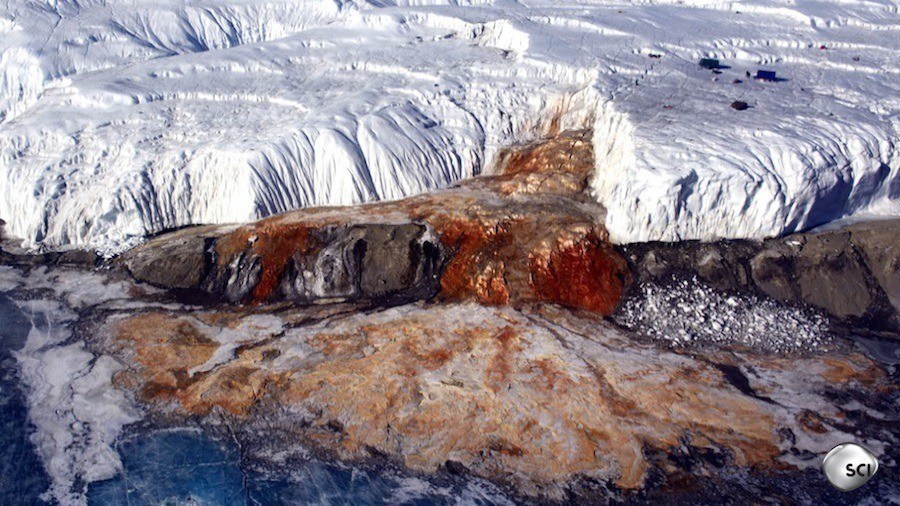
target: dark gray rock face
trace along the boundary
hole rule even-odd
[[[853,231],[851,235],[851,240],[869,267],[871,273],[888,298],[889,303],[895,308],[900,308],[900,238],[895,230],[900,226],[895,226],[893,235],[889,230],[884,230],[880,227],[875,226],[870,228],[861,227]]]
[[[871,275],[864,260],[849,240],[849,234],[814,235],[808,238],[796,259],[794,271],[797,276],[801,299],[841,317],[862,317],[878,295],[879,287],[876,282],[870,282]]]
[[[357,297],[376,298],[404,292],[416,287],[421,288],[435,277],[439,261],[436,240],[428,241],[425,236],[429,233],[424,226],[411,224],[398,226],[382,225],[355,226],[321,230],[318,241],[326,245],[315,256],[295,255],[289,269],[293,273],[282,280],[281,292],[291,299],[312,300],[331,297]]]
[[[306,248],[296,250],[279,270],[272,291],[265,296],[267,301],[287,301],[312,302],[329,299],[403,301],[432,298],[439,289],[439,272],[444,260],[444,254],[432,229],[424,224],[406,223],[398,224],[343,225],[325,226],[310,230]],[[156,238],[123,255],[117,262],[128,270],[136,279],[162,287],[201,291],[221,297],[231,302],[246,302],[259,299],[259,286],[267,281],[263,279],[266,259],[249,244],[230,258],[220,258],[217,242],[235,227],[193,227]]]
[[[308,251],[295,252],[287,262],[279,279],[271,300],[290,300],[306,302],[329,299],[380,299],[394,297],[405,300],[429,298],[437,294],[442,253],[434,233],[425,225],[408,223],[395,225],[383,224],[327,226],[311,230],[307,242],[311,245]],[[202,285],[206,292],[222,294],[232,302],[246,301],[254,298],[254,291],[261,282],[264,260],[249,247],[224,268],[215,269]],[[218,263],[218,259],[212,258],[213,263]]]
[[[798,288],[791,282],[793,275],[793,255],[789,252],[773,250],[763,250],[751,258],[749,266],[753,282],[759,290],[769,297],[782,302],[794,300],[798,300],[800,296]]]
[[[102,257],[93,251],[74,248],[57,251],[50,251],[36,254],[23,249],[19,246],[20,241],[7,236],[5,232],[5,222],[0,218],[0,265],[18,265],[27,266],[50,265],[63,265],[89,268],[98,266],[102,261]]]
[[[806,304],[817,307],[834,316],[877,330],[900,331],[900,219],[856,224],[837,231],[796,234],[782,238],[760,241],[732,241],[634,244],[622,247],[621,251],[631,264],[637,281],[660,280],[672,274],[695,275],[710,285],[723,290],[746,290],[755,291],[782,302]]]
[[[64,265],[85,268],[92,268],[102,264],[103,258],[95,252],[75,249],[63,251],[56,251],[37,254],[22,251],[14,245],[6,243],[0,245],[0,265],[23,265],[28,266],[51,265]]]
[[[200,226],[187,228],[166,234],[159,238],[151,240],[125,253],[118,259],[118,263],[125,266],[135,279],[168,288],[187,289],[199,289],[208,273],[210,266],[207,252],[218,236],[234,228],[223,226]]]

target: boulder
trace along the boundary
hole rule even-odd
[[[762,250],[751,261],[751,274],[753,283],[766,295],[778,301],[791,301],[799,299],[799,293],[793,281],[793,258],[783,252],[776,249]]]

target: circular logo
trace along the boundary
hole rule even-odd
[[[878,469],[878,462],[875,456],[867,449],[854,443],[846,443],[834,447],[823,459],[823,472],[832,485],[839,490],[846,492],[854,490],[864,485],[874,476]]]

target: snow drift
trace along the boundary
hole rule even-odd
[[[593,193],[607,208],[606,224],[616,242],[773,236],[857,214],[900,214],[898,11],[889,1],[858,3],[763,1],[737,4],[705,1],[640,3],[511,2],[415,2],[288,0],[45,2],[10,1],[0,8],[0,214],[7,232],[31,248],[88,247],[111,253],[133,245],[150,233],[187,224],[241,222],[304,206],[347,204],[397,198],[438,188],[489,169],[499,147],[535,139],[553,125],[594,128],[597,159]],[[744,75],[759,68],[776,69],[783,82],[755,82]],[[695,65],[700,56],[719,58],[725,66],[718,75]],[[744,112],[727,106],[739,98],[752,106]]]

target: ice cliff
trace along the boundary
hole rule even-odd
[[[10,0],[0,7],[0,213],[6,232],[33,249],[75,245],[116,253],[158,230],[196,223],[241,222],[304,206],[345,204],[397,198],[446,186],[451,182],[490,170],[499,147],[535,139],[551,128],[593,128],[597,164],[592,194],[607,207],[606,226],[618,242],[772,236],[855,215],[900,214],[900,63],[900,16],[896,2],[881,0],[854,3],[766,1],[558,2],[469,1],[183,0],[38,1]],[[776,70],[782,82],[761,82],[745,77],[759,68]],[[699,57],[719,58],[725,67],[719,75],[697,67]],[[750,103],[744,112],[728,107],[734,99]]]

